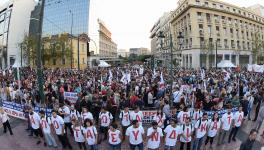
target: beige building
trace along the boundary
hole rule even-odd
[[[235,65],[239,65],[243,66],[249,63],[250,64],[257,59],[256,56],[263,56],[263,47],[256,44],[260,41],[264,41],[264,18],[257,13],[249,9],[239,7],[217,0],[181,0],[177,8],[171,16],[171,30],[173,37],[173,43],[176,48],[178,44],[177,37],[181,31],[184,37],[184,41],[180,50],[174,51],[174,55],[180,54],[181,60],[181,65],[188,68],[209,67],[215,66],[215,61],[219,62],[222,60],[231,60]]]
[[[124,57],[129,57],[129,52],[125,49],[120,49],[118,51],[117,49],[117,54],[118,58],[119,56]]]
[[[148,48],[144,48],[143,47],[139,48],[130,48],[129,51],[129,55],[134,54],[138,56],[141,55],[149,55],[150,53],[149,49]]]

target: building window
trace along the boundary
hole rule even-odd
[[[56,59],[53,59],[53,65],[56,65]]]
[[[199,20],[202,20],[202,13],[201,12],[197,12],[197,16]]]
[[[206,13],[206,16],[207,22],[211,22],[211,18],[210,14]]]
[[[225,27],[223,28],[224,34],[226,37],[227,35],[227,28]]]
[[[221,10],[223,7],[223,5],[220,5]]]
[[[234,48],[235,48],[235,45],[234,40],[231,40],[231,47]]]
[[[228,47],[228,40],[226,39],[224,39],[224,45],[227,50]]]
[[[216,8],[217,6],[214,2],[213,4],[213,8]]]
[[[205,5],[207,8],[209,5],[209,4],[206,0]]]
[[[82,58],[83,62],[83,64],[85,64],[85,60],[86,59]]]
[[[212,26],[210,25],[208,25],[208,33],[211,37],[212,30]]]
[[[236,9],[233,9],[233,12],[236,12]]]
[[[199,24],[199,29],[203,29],[203,24]]]

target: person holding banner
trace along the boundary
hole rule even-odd
[[[0,108],[0,118],[2,125],[3,123],[4,131],[2,132],[6,133],[7,132],[7,128],[8,128],[10,135],[14,135],[13,134],[9,121],[9,118],[7,114],[3,109],[4,108]]]

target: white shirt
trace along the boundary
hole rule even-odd
[[[179,103],[180,102],[181,92],[179,91],[175,91],[173,94],[174,101],[172,102],[176,103]]]
[[[130,114],[131,113],[122,111],[119,116],[120,120],[123,120],[121,122],[122,126],[129,126],[131,122],[130,119]]]
[[[46,117],[41,118],[40,122],[42,130],[44,133],[51,133],[50,126],[51,122],[50,118],[45,116]]]
[[[80,119],[80,113],[76,110],[71,110],[70,112],[70,116],[71,120],[78,120],[79,117]]]
[[[161,137],[163,137],[163,133],[161,128],[159,126],[156,130],[156,133],[155,130],[154,131],[153,127],[150,127],[149,129],[148,127],[147,134],[148,139],[147,144],[147,148],[154,149],[158,149],[160,147]],[[152,133],[155,132],[154,134]]]
[[[154,116],[153,121],[156,121],[157,122],[159,127],[163,128],[164,126],[164,122],[166,118],[165,117],[165,113],[163,113],[162,117],[161,115],[157,115],[157,114]]]
[[[85,119],[89,119],[93,121],[93,117],[92,113],[88,112],[84,113],[83,114],[82,112],[81,117],[84,122]]]
[[[201,121],[203,120],[198,120],[195,125],[196,133],[196,138],[201,138],[205,136],[203,135],[205,135],[207,131],[208,121],[207,120]]]
[[[111,121],[113,118],[112,114],[110,112],[106,111],[105,113],[100,112],[99,116],[100,122],[102,127],[108,127],[110,125]]]
[[[190,117],[190,112],[188,111],[189,112],[180,111],[177,116],[178,120],[179,120],[180,124],[185,124],[185,120],[189,117]]]
[[[140,111],[136,113],[133,111],[133,113],[132,111],[130,115],[132,115],[130,117],[132,121],[134,120],[138,120],[138,121],[141,127],[142,125],[143,115],[142,111]]]
[[[121,132],[119,130],[115,130],[114,132],[110,130],[108,131],[109,139],[109,143],[113,145],[117,145],[117,144],[121,143],[121,139],[120,138]]]
[[[192,118],[195,122],[195,124],[197,120],[202,117],[203,113],[201,110],[195,111],[197,110],[194,110],[192,116]]]
[[[165,128],[164,133],[166,134],[165,137],[165,145],[168,146],[175,146],[177,141],[177,137],[181,134],[182,134],[182,128],[180,126],[176,126],[175,128],[170,125],[169,125]]]
[[[74,133],[74,138],[76,142],[85,142],[85,140],[84,136],[82,132],[83,132],[83,127],[82,126],[78,126],[74,127],[72,124],[72,128]]]
[[[64,114],[65,112],[64,117],[65,118],[63,118],[65,123],[70,123],[71,122],[70,115],[70,111],[69,107],[65,106],[64,107],[62,110]]]
[[[51,121],[55,130],[55,131],[57,135],[61,135],[62,133],[62,128],[64,125],[64,121],[62,117],[58,115],[57,115],[55,119],[52,115],[51,120]]]
[[[182,131],[183,131],[182,135],[184,135],[186,138],[186,140],[183,136],[180,137],[180,141],[185,143],[190,142],[191,142],[192,138],[192,134],[194,130],[194,126],[190,124],[188,125],[183,124],[182,127]]]
[[[5,123],[8,119],[9,121],[9,118],[6,112],[2,113],[4,114],[0,113],[0,118],[2,123]]]
[[[218,121],[214,121],[210,120],[208,124],[209,124],[208,127],[209,127],[208,134],[209,137],[215,137],[217,133],[218,129],[219,130],[221,126],[221,121],[220,120]]]
[[[143,143],[143,135],[145,132],[144,133],[144,128],[141,126],[137,127],[139,128],[133,128],[135,127],[131,126],[127,128],[126,132],[126,136],[129,136],[129,140],[130,144],[135,145],[137,145]]]
[[[93,126],[85,128],[84,128],[83,132],[85,135],[86,140],[89,146],[90,145],[95,145],[96,143],[97,130],[95,130],[97,129]]]
[[[40,116],[35,112],[33,112],[33,115],[29,115],[30,120],[31,124],[31,127],[34,129],[39,129],[40,125]]]
[[[244,113],[242,110],[241,112],[237,111],[237,113],[236,111],[233,117],[234,117],[234,124],[236,127],[240,127],[242,123],[244,115]]]
[[[230,129],[233,117],[233,115],[231,112],[228,116],[228,113],[226,113],[222,116],[221,120],[222,124],[222,129],[226,131],[228,131]]]

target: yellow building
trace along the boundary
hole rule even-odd
[[[171,32],[173,36],[173,43],[175,47],[179,48],[177,37],[181,31],[184,37],[184,41],[180,50],[174,52],[174,56],[180,56],[182,66],[187,68],[212,67],[216,65],[215,61],[219,62],[222,60],[230,60],[236,65],[244,65],[259,61],[259,59],[263,59],[263,48],[264,34],[264,20],[263,16],[248,9],[229,4],[218,0],[181,0],[178,6],[171,15],[170,24]]]
[[[89,49],[88,48],[89,43],[89,39],[87,35],[83,34],[78,37],[72,37],[68,34],[63,34],[61,35],[52,36],[44,38],[43,39],[43,43],[44,47],[43,52],[43,66],[49,68],[71,68],[78,69],[78,53],[79,55],[79,61],[80,69],[85,69],[87,66],[87,58]],[[78,46],[78,42],[79,44],[79,49]]]

